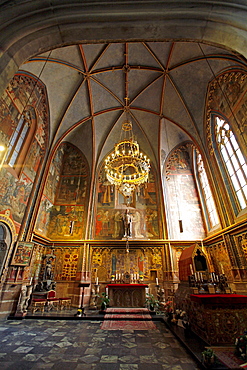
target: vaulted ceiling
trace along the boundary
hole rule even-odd
[[[85,44],[66,46],[33,57],[21,66],[20,70],[32,73],[45,83],[48,95],[50,115],[50,141],[51,147],[63,140],[68,141],[80,148],[87,158],[90,166],[97,165],[114,146],[120,137],[121,125],[127,117],[131,119],[134,133],[142,149],[151,159],[155,166],[158,165],[162,148],[166,154],[176,145],[187,140],[192,140],[203,149],[204,141],[203,137],[204,125],[205,105],[208,83],[218,74],[227,69],[240,68],[247,65],[244,58],[237,54],[216,46],[191,42],[134,42],[130,43]]]

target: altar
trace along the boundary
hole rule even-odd
[[[115,307],[144,307],[145,303],[146,293],[146,288],[148,288],[148,284],[108,284],[106,288],[107,288],[108,292],[108,295],[110,299],[110,306]]]

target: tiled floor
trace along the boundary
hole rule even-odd
[[[198,369],[196,364],[162,322],[156,322],[157,330],[100,330],[101,321],[64,320],[26,319],[20,321],[16,320],[0,321],[0,370],[18,370],[41,369],[70,370],[152,370],[187,370]]]

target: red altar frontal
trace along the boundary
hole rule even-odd
[[[149,287],[148,286],[147,284],[108,284],[107,286],[109,298],[110,298],[110,306],[115,307],[144,307],[145,303],[145,296],[146,298],[145,289]]]
[[[235,294],[201,294],[197,295],[190,295],[190,306],[188,310],[188,314],[191,325],[191,329],[202,338],[212,345],[234,345],[235,339],[238,336],[242,334],[247,327],[247,296]]]

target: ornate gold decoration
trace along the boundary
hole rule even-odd
[[[140,152],[139,145],[135,139],[134,141],[132,130],[132,125],[129,121],[122,124],[122,133],[125,137],[115,144],[114,151],[105,159],[105,168],[106,176],[109,182],[117,187],[120,193],[128,199],[136,188],[140,185],[148,181],[148,177],[150,169],[150,161],[147,156]]]
[[[241,98],[246,87],[246,82],[247,76],[246,72],[237,70],[224,73],[215,78],[208,86],[207,98],[206,119],[206,131],[207,139],[210,150],[210,154],[213,155],[214,152],[212,144],[211,119],[211,115],[212,111],[218,111],[227,117],[234,121],[231,116],[232,116],[232,111],[234,108],[235,124],[235,128],[239,133],[243,133],[245,130],[247,125],[245,116],[242,117],[240,113],[242,108],[246,103],[246,97]]]

